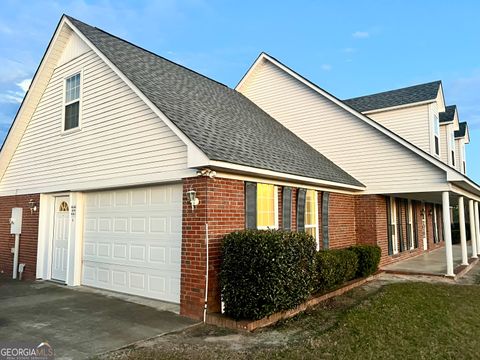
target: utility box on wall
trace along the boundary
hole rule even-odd
[[[10,220],[11,229],[9,233],[17,235],[21,234],[22,226],[22,221],[23,209],[18,207],[14,208],[12,208],[12,214]]]

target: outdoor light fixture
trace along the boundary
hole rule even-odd
[[[32,214],[37,211],[37,205],[33,199],[30,199],[28,203],[29,208],[31,213]]]
[[[422,217],[426,216],[425,215],[425,210],[423,207],[420,211]]]
[[[430,217],[431,216],[433,215],[433,210],[431,209],[430,208],[428,213]]]
[[[192,210],[194,210],[197,205],[199,204],[199,200],[196,196],[196,192],[193,188],[189,188],[191,189],[186,192],[186,194],[188,199],[192,206]]]

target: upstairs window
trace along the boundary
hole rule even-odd
[[[64,126],[63,130],[66,131],[77,128],[79,127],[80,107],[80,72],[74,75],[67,78],[65,84],[65,97],[64,120]]]
[[[452,166],[455,166],[455,141],[454,132],[451,132],[450,137],[450,144],[451,158]]]
[[[439,156],[440,154],[440,145],[439,141],[440,131],[439,119],[437,115],[434,115],[434,120],[433,118],[434,124],[434,138],[435,154]]]

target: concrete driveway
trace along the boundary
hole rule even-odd
[[[162,311],[155,307],[143,305],[88,290],[77,290],[46,282],[17,282],[0,280],[0,343],[11,342],[24,342],[39,343],[46,340],[53,348],[57,359],[83,359],[164,333],[184,329],[196,322],[168,311]]]

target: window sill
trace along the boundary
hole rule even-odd
[[[73,128],[68,130],[62,130],[61,135],[61,136],[65,136],[67,135],[76,133],[81,131],[82,129],[79,127],[75,127],[77,128]]]

